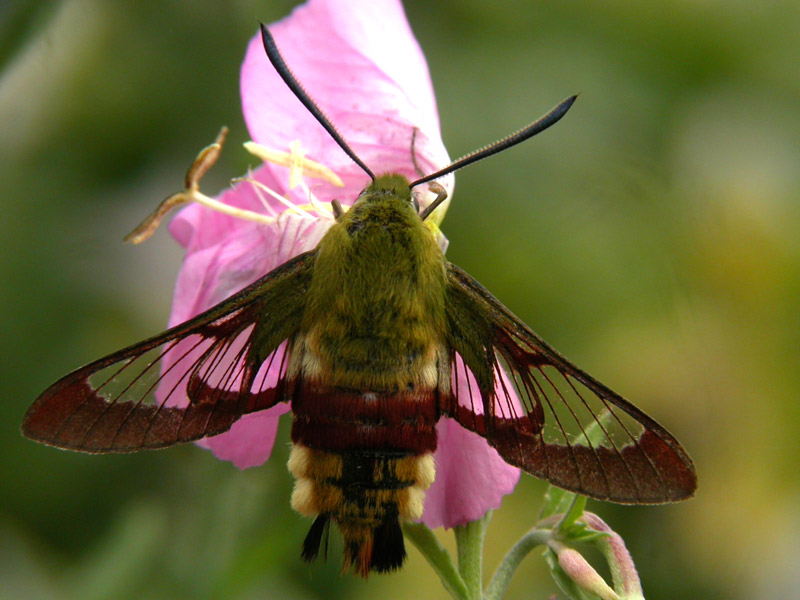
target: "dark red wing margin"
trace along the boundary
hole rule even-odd
[[[696,488],[696,474],[691,459],[675,438],[656,422],[629,402],[563,358],[525,325],[478,283],[455,265],[448,264],[448,317],[451,333],[451,393],[442,410],[466,428],[486,438],[506,461],[558,486],[594,498],[621,503],[648,504],[678,501],[692,496]],[[590,427],[600,434],[600,442],[586,442],[586,432]],[[475,406],[473,392],[480,392],[482,406]]]
[[[100,359],[71,373],[49,387],[27,411],[21,429],[27,437],[49,445],[91,453],[124,452],[164,447],[222,433],[244,414],[268,408],[283,400],[283,387],[289,354],[288,342],[281,344],[297,330],[314,256],[313,251],[294,258],[235,295],[196,317],[161,334]]]

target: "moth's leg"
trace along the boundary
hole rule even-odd
[[[428,184],[428,190],[438,194],[432,203],[420,213],[420,219],[424,221],[438,206],[448,198],[447,190],[440,184],[434,181]]]
[[[448,198],[447,190],[437,182],[432,182],[428,184],[428,190],[437,194],[436,198],[420,214],[420,218],[424,220],[443,202]],[[411,156],[413,165],[417,175],[422,179],[425,175],[418,163],[416,152],[416,140],[420,129],[414,126],[411,142]],[[419,199],[417,199],[417,207],[419,204]],[[412,192],[413,195],[418,192]]]
[[[339,201],[337,199],[333,199],[331,202],[333,213],[336,220],[340,219],[345,213],[345,212]]]

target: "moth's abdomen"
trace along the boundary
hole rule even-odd
[[[318,516],[304,544],[303,556],[309,561],[316,557],[327,523],[331,520],[337,524],[344,540],[344,566],[366,576],[370,570],[385,572],[399,568],[406,556],[400,522],[419,519],[422,514],[425,492],[434,480],[433,452],[436,448],[436,413],[433,392],[419,393],[410,392],[386,393],[330,389],[305,383],[296,392],[292,402],[294,417],[292,432],[293,447],[288,467],[296,479],[292,500],[292,507],[305,516]]]

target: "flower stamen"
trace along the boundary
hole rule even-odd
[[[344,187],[343,182],[335,172],[326,166],[306,158],[303,153],[299,141],[295,141],[290,144],[290,152],[273,150],[252,141],[244,142],[245,149],[252,154],[263,161],[290,168],[290,189],[294,188],[299,182],[303,175],[309,177],[323,180],[337,187]]]
[[[304,180],[301,180],[299,185],[308,198],[311,209],[315,211],[319,216],[335,220],[332,208],[328,204],[320,202],[320,201],[308,186]],[[348,209],[349,205],[347,205]]]
[[[268,206],[267,201],[260,193],[265,192],[289,209],[305,217],[311,218],[315,218],[315,216],[306,211],[303,206],[295,204],[289,199],[281,195],[262,183],[252,178],[247,178],[243,179],[238,179],[235,181],[243,181],[249,183],[253,186],[255,193],[264,204]]]
[[[292,211],[308,218],[324,218],[334,220],[334,216],[331,209],[321,203],[315,196],[306,182],[305,177],[321,179],[338,187],[343,187],[343,183],[336,173],[326,166],[306,158],[299,140],[295,140],[289,144],[289,152],[270,149],[257,143],[250,141],[243,144],[246,150],[263,161],[289,168],[289,180],[288,185],[289,191],[299,186],[308,198],[308,204],[295,204],[287,198],[270,189],[250,176],[235,181],[245,181],[253,185],[258,197],[268,210],[272,210],[266,199],[262,196],[261,192],[265,192]]]
[[[228,132],[228,127],[222,127],[214,143],[201,150],[187,171],[185,177],[185,187],[183,191],[170,195],[130,233],[124,237],[124,241],[138,244],[150,238],[156,230],[163,219],[173,208],[194,202],[201,204],[221,213],[263,224],[269,224],[274,222],[275,218],[248,210],[235,207],[222,203],[201,193],[199,189],[199,181],[218,159],[223,144]]]

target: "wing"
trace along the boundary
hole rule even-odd
[[[671,502],[691,497],[696,489],[696,475],[692,461],[676,439],[645,413],[558,354],[470,276],[454,265],[448,264],[447,313],[451,354],[451,391],[443,399],[442,412],[486,439],[506,461],[557,486],[594,498],[621,503],[644,504]],[[586,430],[590,427],[601,429],[601,443],[587,442]],[[472,405],[473,391],[479,392],[482,406]]]
[[[316,254],[313,250],[292,259],[235,295],[196,317],[163,333],[100,359],[71,373],[50,386],[27,411],[22,426],[23,435],[40,442],[62,448],[93,453],[124,452],[163,447],[222,433],[244,414],[268,408],[284,399],[284,383],[292,336],[299,327]]]

